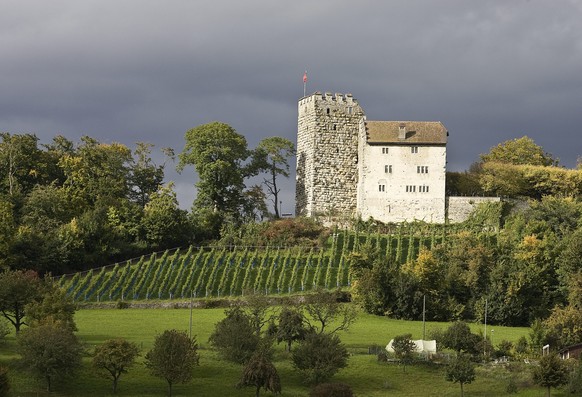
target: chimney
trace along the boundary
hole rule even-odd
[[[401,123],[399,126],[399,130],[398,139],[401,140],[405,140],[406,138],[406,127],[404,123]]]

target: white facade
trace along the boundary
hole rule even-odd
[[[383,222],[400,222],[416,220],[420,220],[432,223],[443,223],[445,219],[445,194],[446,148],[442,146],[394,145],[376,145],[362,144],[361,164],[359,171],[357,210],[362,219],[374,218]]]

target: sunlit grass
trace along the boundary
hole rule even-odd
[[[423,364],[408,366],[405,374],[401,366],[391,363],[379,363],[375,355],[365,354],[369,346],[376,345],[385,346],[392,337],[409,332],[416,339],[422,338],[423,322],[412,322],[368,315],[362,313],[348,332],[340,333],[341,340],[348,346],[351,355],[348,367],[340,371],[333,379],[351,385],[357,396],[460,396],[459,385],[444,381],[444,366]],[[90,353],[96,345],[110,338],[123,337],[138,344],[141,348],[142,354],[137,364],[121,377],[117,396],[162,396],[167,394],[166,381],[151,376],[142,364],[143,356],[152,346],[155,336],[165,330],[172,328],[189,332],[190,313],[188,309],[85,309],[77,312],[76,321],[79,329],[78,335]],[[234,387],[240,375],[242,367],[219,360],[215,352],[210,349],[208,339],[216,323],[224,317],[224,309],[195,309],[192,316],[193,322],[192,332],[197,338],[200,348],[200,366],[196,368],[193,382],[173,386],[174,396],[249,396],[254,394],[253,389],[238,389]],[[111,396],[111,382],[95,373],[87,355],[83,368],[74,379],[55,383],[52,397],[71,396]],[[33,379],[16,365],[18,356],[15,352],[15,336],[11,334],[4,345],[0,345],[0,364],[9,365],[13,396],[29,397],[50,395],[44,391],[44,382]],[[479,367],[476,381],[465,387],[465,396],[504,396],[510,373],[495,366]],[[304,383],[301,375],[292,368],[290,356],[279,344],[275,356],[275,363],[281,378],[284,397],[306,397],[309,393],[309,386]],[[488,327],[488,335],[494,328],[494,344],[504,339],[515,342],[528,332],[528,328]],[[528,385],[528,368],[524,366],[522,372],[517,374],[519,391],[517,396],[544,396],[544,390]],[[426,333],[435,328],[447,328],[447,323],[426,323]],[[474,333],[483,330],[483,325],[471,324]],[[553,391],[552,396],[567,396],[565,391]]]

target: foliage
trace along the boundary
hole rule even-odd
[[[172,396],[172,386],[176,383],[186,383],[192,379],[194,367],[199,365],[199,360],[198,345],[195,338],[190,339],[185,332],[174,330],[166,330],[161,334],[157,335],[155,339],[153,348],[145,355],[145,365],[150,370],[152,375],[165,379],[168,384],[168,395]]]
[[[92,364],[98,370],[104,373],[108,377],[112,378],[112,391],[116,394],[119,379],[121,375],[128,372],[128,370],[134,363],[139,354],[139,349],[137,345],[122,338],[108,339],[102,344],[96,347],[94,352]]]
[[[5,318],[14,326],[17,333],[20,331],[22,325],[26,324],[24,321],[26,305],[41,299],[42,296],[41,281],[36,273],[32,271],[20,271],[22,270],[11,271],[6,271],[0,273],[0,311]]]
[[[52,383],[53,379],[60,378],[72,375],[76,369],[80,367],[81,361],[82,347],[77,338],[73,333],[70,328],[64,327],[58,323],[47,321],[37,326],[28,328],[22,331],[18,337],[18,350],[22,357],[22,364],[28,368],[31,372],[47,382],[47,391],[51,391]]]
[[[561,360],[556,354],[548,354],[543,356],[539,362],[539,365],[533,369],[533,379],[536,384],[547,389],[547,396],[549,397],[551,388],[559,387],[568,383],[568,369],[563,360]]]
[[[298,345],[292,353],[292,358],[294,367],[303,373],[306,381],[310,383],[318,384],[328,380],[341,369],[346,367],[349,355],[347,350],[337,335],[311,332],[306,335],[304,340],[300,341]]]
[[[582,342],[582,313],[580,309],[572,305],[570,305],[563,308],[561,307],[555,307],[548,318],[544,322],[544,327],[549,336],[555,343],[557,348],[562,348]]]
[[[260,389],[262,388],[266,391],[270,391],[276,394],[281,393],[281,385],[280,378],[276,369],[270,359],[271,355],[264,351],[264,349],[258,349],[244,365],[241,378],[236,387],[252,386],[256,388],[255,396],[259,397]]]
[[[260,141],[258,146],[253,155],[260,169],[264,170],[268,174],[268,178],[264,178],[263,183],[266,187],[269,194],[272,198],[275,218],[280,218],[279,197],[280,189],[277,184],[277,176],[289,177],[289,159],[294,155],[295,151],[294,144],[290,141],[281,137],[269,137]]]
[[[473,354],[478,354],[477,347],[481,340],[481,338],[477,335],[472,333],[469,327],[466,323],[458,321],[449,326],[444,332],[442,342],[441,340],[442,345],[455,351],[459,354],[462,352]]]
[[[338,301],[338,291],[334,292],[329,292],[321,290],[316,290],[315,293],[306,296],[305,311],[307,313],[306,320],[313,331],[319,334],[326,332],[330,334],[340,331],[348,330],[351,325],[356,320],[357,313],[352,306],[343,304]]]
[[[411,340],[412,336],[411,334],[402,334],[394,337],[392,345],[396,358],[403,364],[403,369],[406,373],[406,366],[412,363],[414,358],[413,354],[416,347],[415,343]]]
[[[243,200],[244,180],[247,175],[247,171],[242,163],[249,157],[246,139],[227,124],[217,122],[213,122],[188,130],[185,135],[185,147],[179,155],[179,170],[183,170],[188,165],[193,165],[199,177],[199,181],[196,185],[198,192],[194,207],[196,211],[198,208],[209,209],[223,216],[231,215],[236,218]]]
[[[455,383],[459,383],[461,388],[461,397],[464,395],[464,390],[463,386],[470,383],[475,380],[475,369],[469,358],[466,356],[461,354],[457,354],[448,364],[446,370],[446,380]]]
[[[42,323],[44,321],[52,321],[64,327],[68,328],[72,331],[77,331],[77,327],[75,324],[75,313],[77,307],[70,296],[53,281],[49,278],[44,278],[41,288],[42,299],[34,300],[25,306],[26,320],[31,326]]]
[[[536,144],[531,138],[525,136],[520,138],[509,140],[499,144],[491,149],[489,153],[480,155],[483,162],[496,162],[505,164],[522,165],[551,166],[558,164],[558,160],[553,158],[550,154],[544,152],[542,148]]]
[[[338,382],[331,383],[322,383],[313,387],[310,393],[309,397],[353,397],[354,395],[350,386],[344,383]]]
[[[210,344],[216,349],[221,357],[226,360],[242,364],[247,362],[260,345],[260,336],[256,334],[256,329],[253,325],[252,320],[240,307],[236,306],[225,311],[226,317],[215,325],[215,329],[209,339]]]
[[[305,325],[305,318],[299,310],[289,307],[284,307],[279,314],[278,319],[278,324],[276,334],[277,342],[286,342],[286,351],[291,351],[291,345],[293,342],[303,340],[307,332]]]

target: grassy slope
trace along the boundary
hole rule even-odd
[[[391,337],[404,333],[412,333],[414,338],[422,338],[422,323],[396,320],[362,314],[349,332],[340,335],[353,354],[348,367],[337,374],[334,380],[350,383],[358,396],[460,396],[459,386],[445,381],[442,367],[412,366],[404,374],[402,368],[393,364],[378,364],[374,355],[363,354],[371,344],[385,345]],[[77,313],[78,334],[89,350],[106,339],[114,337],[124,337],[139,344],[142,348],[142,356],[151,347],[156,334],[171,328],[187,330],[189,323],[189,309],[154,309],[104,310],[82,310]],[[198,309],[193,312],[193,331],[200,345],[201,365],[196,369],[194,380],[187,385],[174,385],[174,396],[196,395],[201,396],[253,396],[253,389],[236,389],[232,386],[237,382],[241,367],[218,360],[215,353],[209,349],[208,338],[216,322],[223,318],[223,309]],[[83,369],[70,383],[56,382],[52,396],[101,396],[110,395],[108,379],[98,377],[90,367],[88,357]],[[167,394],[165,381],[149,376],[139,359],[139,363],[120,379],[118,396],[161,396]],[[473,384],[465,386],[466,396],[496,396],[505,394],[508,374],[489,367],[479,370],[477,379]],[[282,380],[283,390],[282,396],[308,396],[308,387],[302,383],[301,376],[292,368],[288,354],[279,346],[276,352],[275,363]],[[44,385],[13,369],[10,374],[12,385],[12,396],[44,396]],[[524,328],[495,327],[495,340],[504,339],[515,341],[529,331]],[[0,347],[0,363],[15,367],[14,335],[10,335],[5,345]],[[544,392],[536,387],[528,390],[521,390],[518,396],[541,396]],[[427,323],[427,331],[436,326],[445,328],[446,324]],[[566,396],[565,392],[554,392],[552,396]],[[481,328],[476,325],[474,331]]]

